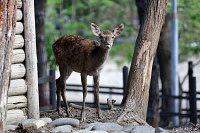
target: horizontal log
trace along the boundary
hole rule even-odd
[[[24,39],[22,35],[15,35],[15,41],[13,47],[13,49],[22,48],[24,45]]]
[[[23,27],[24,29],[22,22],[17,22],[16,25],[16,33],[14,34],[21,34],[23,31]]]
[[[11,80],[9,89],[8,94],[8,96],[14,96],[26,94],[27,90],[27,86],[25,80],[23,79],[14,79],[16,80]]]
[[[24,62],[25,58],[25,53],[23,49],[17,49],[13,50],[12,60],[12,64],[16,63],[20,63]]]
[[[18,8],[22,8],[22,0],[18,0],[17,7]]]
[[[7,106],[8,109],[18,109],[22,108],[27,107],[27,98],[23,95],[19,96],[14,96],[8,97],[8,101]]]
[[[27,119],[27,115],[26,117],[23,111],[19,109],[14,109],[16,110],[9,110],[7,111],[7,115],[6,122],[7,120],[7,125],[17,125],[23,121],[23,120]]]
[[[17,11],[17,21],[23,20],[22,19],[23,15],[21,10],[19,8]]]
[[[22,78],[25,76],[26,70],[24,65],[22,64],[12,64],[11,67],[11,79],[15,79]]]

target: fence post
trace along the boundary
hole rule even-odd
[[[50,70],[50,104],[52,105],[52,109],[55,110],[57,108],[56,95],[56,83],[55,74],[55,70]]]
[[[128,68],[129,67],[125,66],[123,68],[123,93],[124,97],[127,90],[125,89],[127,89],[128,77]]]
[[[188,63],[188,73],[189,79],[190,81],[193,75],[193,63],[194,62],[190,61]],[[189,83],[190,83],[190,82],[189,81]]]
[[[190,122],[196,125],[197,123],[197,106],[196,91],[196,77],[191,77],[190,82],[189,80],[190,84],[189,82],[190,85],[189,90],[189,96],[190,110]]]

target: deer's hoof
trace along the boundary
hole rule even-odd
[[[102,113],[100,112],[98,112],[98,118],[100,119],[104,118],[102,116]]]
[[[60,116],[62,113],[62,109],[61,108],[57,108],[57,111]]]
[[[71,115],[71,114],[69,110],[66,110],[66,114],[69,118]]]

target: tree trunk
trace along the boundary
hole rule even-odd
[[[157,54],[154,59],[154,61],[152,69],[152,73],[150,85],[149,95],[149,99],[147,113],[147,123],[154,127],[158,127],[159,123],[159,81],[158,83],[159,75],[159,67],[157,59]]]
[[[165,18],[165,23],[163,25],[162,30],[160,35],[160,39],[157,52],[159,65],[160,67],[160,75],[162,86],[162,95],[165,96],[165,95],[167,96],[171,94],[170,79],[170,57],[171,53],[170,48],[170,38],[169,25],[168,23],[170,19],[170,15],[168,13]],[[170,112],[170,100],[168,99],[162,99],[162,112]],[[159,126],[166,126],[168,125],[170,120],[169,117],[161,117],[160,123],[162,124]]]
[[[147,113],[147,123],[154,127],[157,127],[159,122],[159,87],[158,83],[159,73],[158,65],[157,56],[155,56],[154,62],[153,64],[151,80],[149,94],[149,99]],[[136,2],[138,13],[140,25],[141,25],[142,21],[144,21],[144,15],[145,9],[147,2],[147,0],[136,0]]]
[[[45,77],[49,76],[48,65],[47,53],[46,52],[44,39],[45,37],[44,32],[45,24],[44,26],[45,18],[46,0],[35,0],[35,12],[36,30],[36,43],[37,49],[38,67],[38,77]],[[47,81],[46,83],[40,84],[39,87],[39,101],[40,107],[48,107],[50,103],[49,95],[49,84]]]
[[[145,124],[146,119],[147,107],[148,103],[149,91],[151,75],[152,67],[154,58],[158,44],[161,29],[163,24],[166,11],[167,5],[168,0],[148,0],[147,3],[144,14],[144,20],[141,24],[138,37],[137,37],[135,49],[129,74],[128,83],[128,92],[125,100],[124,107],[124,111],[118,119],[118,122],[126,120],[127,121],[132,123],[135,118],[136,117],[140,118],[140,122],[136,121],[140,124]]]
[[[5,131],[6,119],[6,113],[7,107],[6,109],[7,99],[8,89],[10,84],[11,66],[12,49],[13,49],[15,31],[16,23],[17,0],[1,0],[0,3],[0,75],[1,73],[0,78],[0,132],[4,132]]]

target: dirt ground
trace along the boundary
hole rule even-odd
[[[94,108],[89,108],[89,107],[85,109],[85,113],[86,119],[84,122],[80,122],[80,126],[74,130],[80,130],[85,128],[87,124],[95,122],[112,122],[116,121],[117,117],[121,114],[122,111],[120,109],[106,110],[102,110],[102,117],[100,120],[97,116],[96,109]],[[52,119],[53,120],[60,118],[67,118],[65,117],[75,118],[80,120],[81,116],[81,110],[70,107],[70,115],[69,117],[67,116],[64,108],[62,108],[62,114],[60,115],[55,111],[53,111],[41,112],[40,116],[41,118],[46,117],[48,117]],[[20,129],[15,132],[8,132],[11,133],[47,133],[51,131],[51,128],[47,126],[44,126],[44,127],[37,130],[22,130],[22,126],[20,124]]]
[[[102,110],[102,114],[103,118],[100,119],[97,117],[96,110],[95,108],[88,108],[84,111],[86,111],[86,118],[85,122],[80,122],[80,126],[73,130],[80,130],[85,128],[87,124],[95,122],[115,122],[119,115],[121,114],[122,110],[120,109],[106,110]],[[182,126],[171,128],[165,129],[170,133],[200,133],[200,125],[196,127],[194,127],[190,124],[187,124]],[[60,115],[55,111],[53,111],[41,112],[41,118],[45,117],[49,117],[53,120],[60,118],[65,118],[67,117],[65,111],[63,107],[62,114]],[[47,126],[45,126],[37,130],[22,130],[22,126],[19,130],[18,130],[14,132],[7,132],[10,133],[49,133],[51,130],[51,128]],[[79,109],[70,107],[70,118],[75,118],[80,120],[81,112],[81,110]],[[127,125],[127,123],[122,123],[122,125]]]

